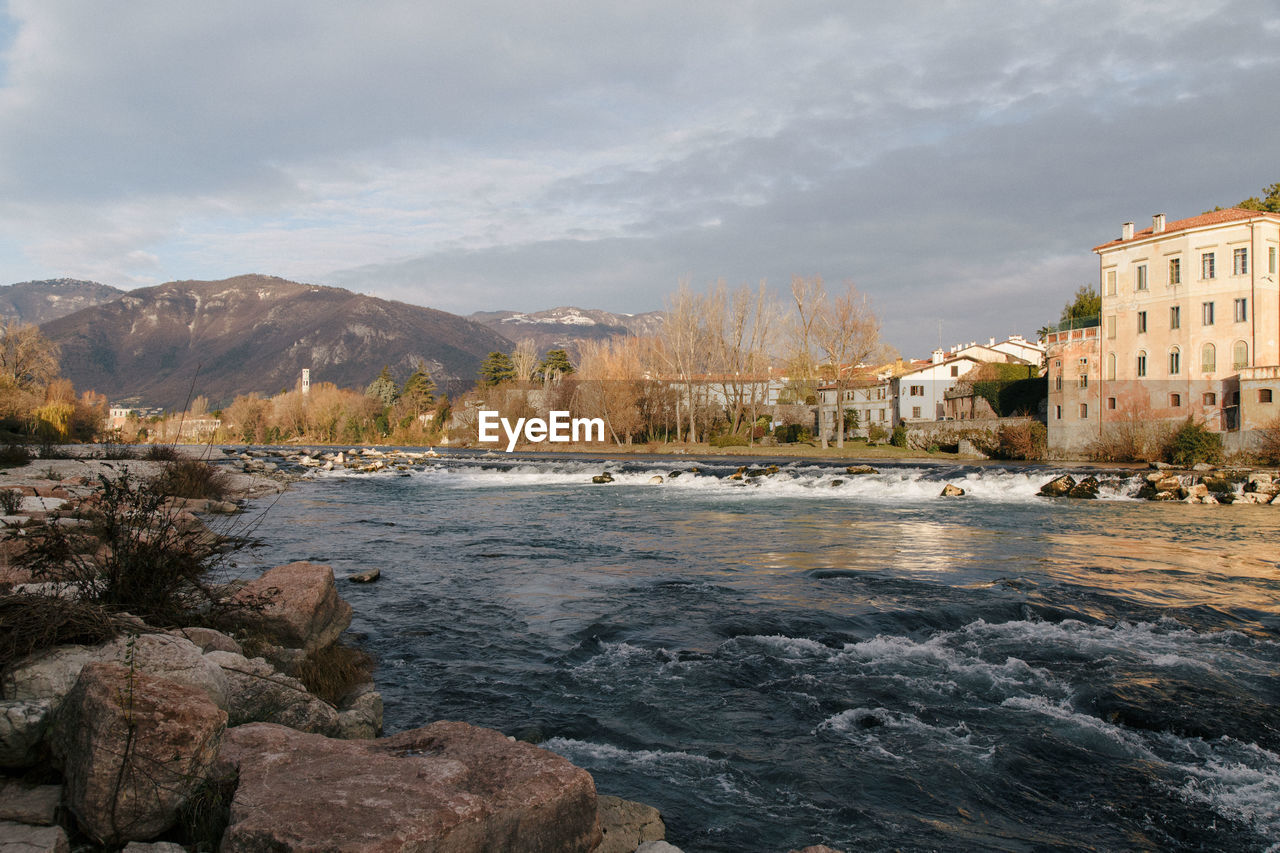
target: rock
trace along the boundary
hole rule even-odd
[[[1045,483],[1038,492],[1039,495],[1050,497],[1062,497],[1068,495],[1076,483],[1075,479],[1069,474],[1062,474]]]
[[[62,788],[58,785],[28,785],[19,781],[0,778],[0,821],[15,821],[22,823],[48,826],[55,823],[56,812],[61,800]]]
[[[679,848],[672,845],[665,841],[660,840],[654,841],[644,842],[636,848],[635,853],[683,853]]]
[[[1205,472],[1214,470],[1215,466],[1210,464],[1201,462],[1192,466],[1191,470],[1195,472]]]
[[[273,568],[240,590],[233,600],[246,606],[245,620],[283,645],[311,652],[330,646],[350,624],[352,612],[350,605],[338,597],[332,569],[329,565],[307,562],[295,562]],[[261,609],[254,610],[255,603],[262,603]]]
[[[879,473],[878,470],[871,466],[867,465],[851,465],[846,468],[846,474],[851,475],[860,475],[875,474]]]
[[[60,826],[35,826],[7,821],[0,821],[0,853],[69,853],[70,847],[66,833]]]
[[[122,853],[187,853],[186,849],[177,843],[171,842],[158,842],[146,843],[134,841],[126,845],[123,849]]]
[[[179,808],[205,777],[215,757],[228,716],[200,689],[114,664],[87,663],[55,719],[52,737],[53,752],[65,775],[66,804],[86,833],[101,843],[151,839],[173,825]]]
[[[947,497],[951,497],[962,496],[966,494],[965,490],[953,484],[946,484],[940,494],[940,496]]]
[[[222,709],[227,709],[227,682],[220,668],[204,656],[201,649],[188,639],[167,634],[143,634],[132,637],[120,637],[102,647],[97,660],[125,665],[131,654],[134,667],[141,672],[164,678],[202,690]]]
[[[338,710],[309,692],[301,681],[277,671],[261,658],[248,659],[241,655],[228,652],[214,651],[205,656],[222,670],[227,684],[228,704],[228,725],[236,726],[252,722],[269,722],[282,724],[301,731],[335,735],[340,731]]]
[[[74,685],[82,668],[88,663],[100,659],[100,647],[77,645],[64,645],[38,652],[11,666],[0,684],[0,694],[6,700],[50,700],[54,706],[58,705]]]
[[[1209,492],[1221,494],[1235,493],[1235,483],[1230,479],[1226,477],[1212,477],[1206,476],[1201,480]]]
[[[664,478],[660,475],[654,475],[649,479],[649,483],[655,485],[664,483]]]
[[[842,479],[833,479],[830,484],[831,487],[837,487],[843,485],[846,481]]]
[[[371,583],[377,581],[380,577],[380,569],[375,568],[348,576],[348,581],[355,583]]]
[[[0,702],[0,768],[24,768],[36,765],[40,759],[40,748],[51,721],[54,704],[53,699],[21,699]]]
[[[308,656],[304,650],[272,645],[266,645],[261,648],[260,656],[278,671],[296,678],[301,670],[301,666]]]
[[[220,848],[223,853],[274,850],[408,851],[429,850],[435,853],[488,850],[588,852],[600,842],[594,785],[589,774],[561,757],[526,743],[510,741],[501,733],[456,722],[438,723],[374,741],[342,741],[261,722],[228,729],[219,758],[219,774],[237,772],[239,780],[230,809],[230,821]]]
[[[604,484],[611,483],[615,480],[610,473],[606,472],[592,477],[592,484]]]
[[[684,472],[678,471],[672,471],[667,475],[667,479],[673,479],[679,477]]]
[[[1251,493],[1244,493],[1241,497],[1244,502],[1259,505],[1272,504],[1274,499],[1272,495],[1260,493]]]
[[[338,709],[339,737],[346,739],[372,739],[380,736],[382,732],[383,716],[383,701],[381,693],[376,690],[371,683],[357,688],[344,698]]]
[[[753,469],[748,469],[743,472],[747,478],[756,478],[769,475],[772,473],[768,469],[760,468]]]
[[[242,654],[243,650],[238,642],[228,635],[210,628],[200,627],[175,628],[167,632],[169,634],[189,640],[204,653],[212,651],[225,651],[237,654]]]
[[[641,843],[665,839],[665,825],[658,810],[645,804],[602,795],[597,797],[597,803],[600,827],[604,837],[601,844],[593,853],[633,853]]]
[[[1068,497],[1075,499],[1095,499],[1098,497],[1100,484],[1096,477],[1088,476],[1076,483],[1068,492]]]
[[[1188,502],[1198,502],[1203,500],[1209,493],[1208,488],[1202,483],[1198,483],[1188,487],[1183,487],[1182,492],[1182,499]]]

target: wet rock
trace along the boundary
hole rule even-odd
[[[1181,499],[1186,502],[1193,503],[1203,502],[1205,498],[1209,495],[1209,489],[1202,483],[1198,483],[1188,487],[1182,487],[1180,491]]]
[[[831,487],[837,487],[842,485],[846,482],[842,479],[834,479],[830,482]]]
[[[303,731],[336,736],[340,730],[338,710],[307,691],[301,681],[277,671],[261,658],[249,659],[231,652],[212,652],[205,656],[222,670],[227,685],[229,725],[236,726],[251,722],[269,722],[282,724]]]
[[[371,583],[377,581],[380,577],[380,569],[375,568],[348,576],[348,581],[355,583]]]
[[[1235,493],[1235,484],[1230,478],[1224,477],[1211,477],[1205,476],[1202,481],[1203,484],[1209,492],[1221,494],[1231,493]]]
[[[851,475],[860,475],[875,474],[879,473],[878,470],[871,466],[867,465],[851,465],[846,468],[846,474]]]
[[[1243,502],[1258,505],[1264,505],[1273,503],[1274,497],[1269,494],[1247,492],[1240,496]]]
[[[1094,476],[1088,476],[1075,484],[1068,492],[1068,497],[1075,499],[1097,499],[1099,492],[1099,482]]]
[[[246,605],[243,619],[282,645],[311,652],[330,646],[351,623],[352,607],[338,596],[332,569],[329,565],[300,561],[273,568],[238,592],[233,600]]]
[[[61,800],[62,788],[58,785],[29,785],[19,781],[0,778],[0,821],[16,821],[21,823],[47,826],[54,824],[57,809]]]
[[[558,851],[588,853],[600,842],[594,785],[589,774],[558,756],[528,744],[508,740],[502,733],[455,722],[437,722],[427,727],[372,741],[342,741],[258,722],[228,730],[219,759],[219,772],[237,772],[239,779],[220,851],[305,850],[384,851],[432,850],[438,853],[484,850]]]
[[[761,468],[755,468],[753,469],[749,468],[743,472],[747,478],[756,478],[765,476],[771,473],[767,469]]]
[[[651,806],[602,794],[597,800],[600,827],[604,837],[601,844],[593,853],[633,853],[641,843],[665,840],[665,825],[658,810]]]
[[[1076,483],[1075,479],[1069,474],[1062,474],[1045,483],[1038,492],[1039,495],[1050,497],[1062,497],[1068,495]]]
[[[946,484],[940,494],[940,496],[947,497],[953,497],[962,496],[966,494],[964,489],[953,484]]]
[[[27,768],[35,765],[40,761],[42,744],[51,721],[54,701],[50,699],[21,699],[0,701],[0,768]]]
[[[60,826],[33,826],[21,823],[0,820],[0,850],[4,853],[69,853],[70,847],[66,833]]]
[[[614,482],[614,479],[608,471],[592,477],[592,484],[605,484]]]
[[[664,483],[664,478],[660,475],[654,475],[649,479],[649,483],[656,485]]]
[[[678,471],[671,471],[667,476],[668,479],[673,479],[679,477],[684,472]]]
[[[202,690],[110,663],[89,663],[83,668],[75,686],[56,715],[52,738],[53,752],[64,773],[66,804],[86,833],[102,843],[151,839],[174,824],[178,809],[204,778],[216,754],[228,717]]]

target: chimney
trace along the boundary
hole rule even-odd
[[[994,337],[990,337],[989,340],[988,346],[994,346],[996,342],[996,340]]]
[[[1153,224],[1152,228],[1153,234],[1158,234],[1165,231],[1166,217],[1164,213],[1161,213],[1153,215]]]
[[[933,350],[932,355],[932,363],[935,364],[942,363],[945,359],[946,353],[941,348]]]
[[[1132,239],[1134,234],[1134,222],[1127,222],[1122,225],[1122,235],[1121,239],[1126,241]]]

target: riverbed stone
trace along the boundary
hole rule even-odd
[[[877,469],[869,465],[850,465],[845,469],[845,473],[849,475],[866,475],[879,473]]]
[[[23,823],[8,821],[0,821],[0,853],[69,853],[70,847],[65,830],[58,826],[35,826]]]
[[[1046,482],[1040,489],[1038,494],[1042,496],[1053,497],[1059,497],[1066,496],[1076,484],[1075,478],[1068,474],[1062,474]]]
[[[244,620],[283,645],[311,652],[330,646],[351,623],[352,607],[338,596],[332,568],[324,564],[300,561],[273,568],[243,587],[232,600],[245,606]]]
[[[239,781],[230,809],[230,821],[220,849],[224,853],[301,850],[392,851],[429,850],[441,853],[488,850],[588,852],[602,840],[597,820],[595,787],[589,774],[561,757],[526,743],[510,741],[500,733],[458,722],[441,722],[374,741],[343,741],[267,723],[253,723],[228,730],[219,759],[219,773],[237,772]]]
[[[946,484],[940,494],[943,497],[955,497],[962,496],[966,493],[964,489],[953,484]]]
[[[262,658],[251,659],[231,652],[213,651],[205,657],[221,669],[227,686],[228,725],[236,726],[252,722],[274,722],[302,731],[333,735],[340,731],[339,716],[337,709],[307,691],[302,682],[278,671]]]
[[[592,484],[605,484],[612,483],[614,480],[613,476],[608,472],[603,473],[592,477]]]
[[[57,809],[61,800],[62,788],[58,785],[29,785],[20,781],[0,778],[0,820],[17,822],[36,825],[54,825]]]
[[[371,583],[380,579],[380,569],[374,568],[348,576],[348,581],[355,583]]]
[[[1069,498],[1078,499],[1095,499],[1098,497],[1100,485],[1096,477],[1088,476],[1073,485],[1067,494]]]
[[[665,825],[658,810],[652,806],[607,795],[600,795],[597,799],[600,826],[604,839],[594,853],[632,853],[643,842],[665,840]]]
[[[65,777],[65,803],[87,835],[104,844],[151,839],[172,826],[181,805],[206,776],[217,752],[228,716],[201,689],[111,663],[87,663],[55,718],[52,737],[53,754]]]
[[[51,699],[21,699],[0,701],[0,767],[15,769],[31,767],[39,762],[41,755],[41,747],[50,724],[55,701]]]

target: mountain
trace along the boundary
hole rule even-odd
[[[295,386],[303,368],[310,368],[313,383],[332,382],[341,387],[365,387],[386,363],[402,381],[422,362],[442,390],[455,391],[474,382],[482,358],[492,350],[510,351],[514,344],[488,328],[446,312],[357,294],[343,289],[302,284],[264,275],[246,275],[219,281],[183,281],[127,292],[111,303],[90,307],[42,325],[43,333],[62,347],[62,372],[80,389],[95,389],[115,401],[128,400],[172,409],[184,406],[191,392],[207,396],[215,408],[248,391],[272,395]]]
[[[541,353],[556,348],[567,349],[571,358],[576,358],[579,341],[599,340],[628,335],[645,336],[655,334],[662,328],[663,312],[649,312],[641,314],[619,314],[598,310],[565,306],[532,313],[507,311],[475,312],[467,318],[482,324],[511,340],[532,339]]]
[[[0,287],[0,319],[38,325],[75,312],[82,309],[111,301],[124,294],[123,290],[94,282],[65,278],[22,282]]]

